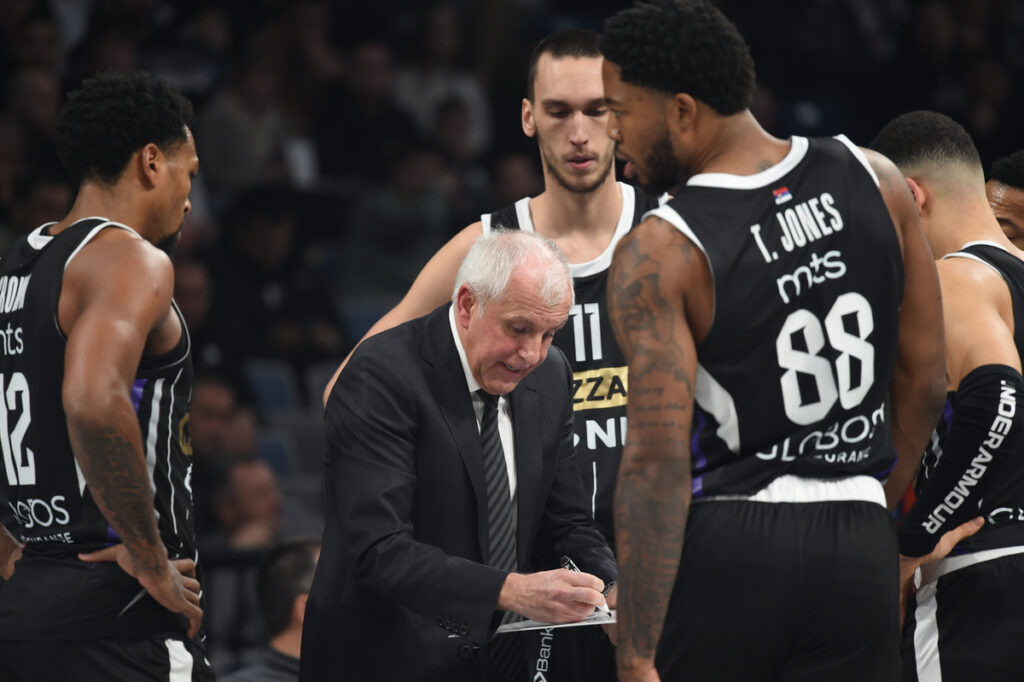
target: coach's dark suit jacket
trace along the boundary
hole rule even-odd
[[[487,660],[486,644],[497,624],[495,605],[506,574],[485,564],[488,541],[487,504],[478,427],[445,307],[364,341],[353,356],[331,394],[325,415],[328,450],[326,465],[326,519],[322,551],[307,604],[301,655],[302,681],[341,680],[348,682],[468,681],[481,679],[481,663]],[[564,355],[552,346],[546,361],[524,379],[510,395],[517,471],[517,558],[520,572],[557,568],[556,558],[563,553],[573,557],[581,569],[610,582],[617,575],[612,554],[589,518],[582,481],[574,461],[571,373]]]

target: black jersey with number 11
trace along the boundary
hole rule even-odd
[[[692,450],[693,498],[754,494],[781,475],[832,479],[863,474],[883,477],[894,461],[889,422],[888,391],[895,358],[898,317],[904,277],[899,240],[873,171],[862,152],[841,136],[821,139],[792,138],[791,150],[779,164],[752,176],[705,174],[692,177],[668,204],[652,212],[681,230],[706,256],[714,282],[714,313],[710,332],[698,346]]]
[[[574,372],[575,444],[577,448],[577,459],[596,525],[614,548],[612,508],[615,483],[625,435],[628,377],[625,359],[612,331],[607,315],[606,294],[608,270],[615,247],[624,235],[641,221],[646,211],[659,205],[656,198],[621,182],[622,207],[613,238],[599,257],[585,263],[572,263],[569,267],[573,280],[576,300],[566,325],[556,333],[553,343],[567,355]],[[530,214],[528,197],[482,218],[484,234],[492,228],[535,230]]]

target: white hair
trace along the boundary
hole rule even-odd
[[[519,230],[493,230],[475,240],[458,271],[452,297],[453,304],[457,301],[458,293],[464,283],[474,293],[480,303],[480,314],[489,301],[501,298],[506,292],[513,273],[519,267],[528,263],[540,263],[544,268],[543,277],[538,294],[547,305],[553,306],[563,301],[568,288],[571,306],[575,301],[572,280],[567,261],[561,251],[553,241],[536,233]]]

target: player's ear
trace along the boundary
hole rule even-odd
[[[163,157],[162,153],[157,145],[153,143],[149,143],[139,150],[137,161],[136,161],[142,182],[145,186],[150,187],[156,184],[156,180]]]
[[[666,115],[670,126],[674,127],[681,132],[687,132],[693,128],[698,114],[698,105],[696,100],[688,94],[684,93],[676,93],[666,100]]]
[[[524,134],[528,137],[533,137],[536,133],[536,127],[533,115],[533,107],[528,98],[523,98],[522,102],[521,121]]]
[[[926,189],[923,187],[911,177],[907,177],[906,181],[913,197],[916,208],[919,215],[923,215],[930,207],[929,195]]]

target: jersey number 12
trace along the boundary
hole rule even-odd
[[[34,485],[36,481],[34,454],[31,450],[23,446],[23,440],[31,420],[28,382],[23,373],[16,372],[6,377],[0,373],[0,445],[2,449],[5,471],[10,485]],[[21,412],[12,431],[9,426],[10,412],[19,409],[19,396]]]

